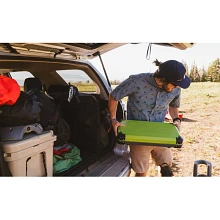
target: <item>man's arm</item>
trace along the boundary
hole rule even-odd
[[[169,107],[169,113],[172,119],[180,117],[179,116],[179,109],[178,108],[174,108],[170,106]]]
[[[169,113],[172,119],[174,120],[173,123],[178,129],[180,132],[181,120],[179,117],[179,109],[178,108],[174,108],[170,106],[169,107]]]
[[[108,102],[108,108],[110,113],[110,117],[113,129],[116,136],[117,136],[117,130],[118,126],[124,126],[123,124],[119,123],[116,119],[116,114],[118,103],[118,101],[113,98],[111,94],[110,94]]]
[[[116,113],[117,109],[118,101],[113,98],[111,94],[110,94],[108,102],[108,106],[110,114],[110,119],[114,119],[115,118],[116,120]]]

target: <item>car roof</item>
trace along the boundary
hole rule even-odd
[[[91,59],[96,57],[109,51],[129,43],[0,43],[0,52],[4,52],[12,54],[18,54],[28,56],[36,56],[52,58],[58,58],[71,60],[84,59]],[[193,46],[195,43],[151,43],[157,45],[173,47],[179,49],[184,50]],[[137,44],[136,42],[132,44]]]

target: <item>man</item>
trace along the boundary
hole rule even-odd
[[[183,64],[175,60],[169,60],[163,63],[162,63],[157,60],[153,62],[160,68],[154,73],[143,73],[135,75],[132,75],[115,88],[110,95],[108,104],[109,108],[112,126],[117,137],[117,130],[118,126],[125,126],[116,120],[116,112],[118,101],[128,95],[127,108],[127,120],[136,120],[158,122],[164,122],[165,116],[168,109],[169,113],[173,120],[173,124],[180,130],[181,120],[179,117],[179,113],[181,88],[187,89],[190,85],[190,79],[185,74],[186,70]],[[157,165],[161,167],[161,176],[174,176],[171,169],[172,165],[172,156],[171,149],[165,147],[132,145],[130,148],[131,161],[133,170],[136,172],[136,176],[146,176],[149,165],[149,160],[150,154]]]

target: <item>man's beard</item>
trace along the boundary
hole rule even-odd
[[[165,92],[169,93],[173,91],[173,87],[172,89],[168,89],[168,85],[167,87],[168,84],[164,83],[163,85],[162,83],[162,88]]]

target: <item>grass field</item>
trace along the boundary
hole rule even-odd
[[[171,148],[173,153],[173,166],[174,176],[179,177],[184,177],[193,176],[193,168],[195,160],[206,160],[212,163],[212,176],[220,176],[220,127],[219,123],[220,119],[220,83],[207,82],[203,83],[192,83],[188,89],[182,89],[182,94],[180,111],[183,115],[183,119],[180,133],[184,139],[184,143],[182,149],[177,149]],[[151,164],[150,168],[148,172],[148,176],[158,176],[158,170],[151,159]],[[200,174],[206,174],[208,168],[204,165],[200,165],[198,170]],[[132,172],[131,176],[135,174]]]
[[[76,84],[71,84],[77,87],[79,92],[96,92],[97,88],[97,86],[93,84],[89,83],[74,83]],[[20,86],[21,91],[24,91],[24,87],[22,86]]]
[[[182,90],[182,102],[180,110],[183,114],[183,120],[181,130],[181,134],[184,138],[184,143],[183,148],[179,150],[173,149],[174,162],[173,166],[175,174],[175,176],[192,176],[194,161],[202,159],[207,160],[212,163],[212,176],[220,176],[220,134],[219,136],[220,128],[219,122],[220,120],[220,83],[215,83],[207,82],[205,83],[192,83],[189,89]],[[206,166],[201,166],[201,174],[202,172],[206,173]]]
[[[79,84],[75,83],[73,84],[71,84],[77,87],[79,92],[95,92],[96,90],[96,88],[97,86],[93,84],[89,83],[85,83],[81,84],[83,83],[77,83]]]

